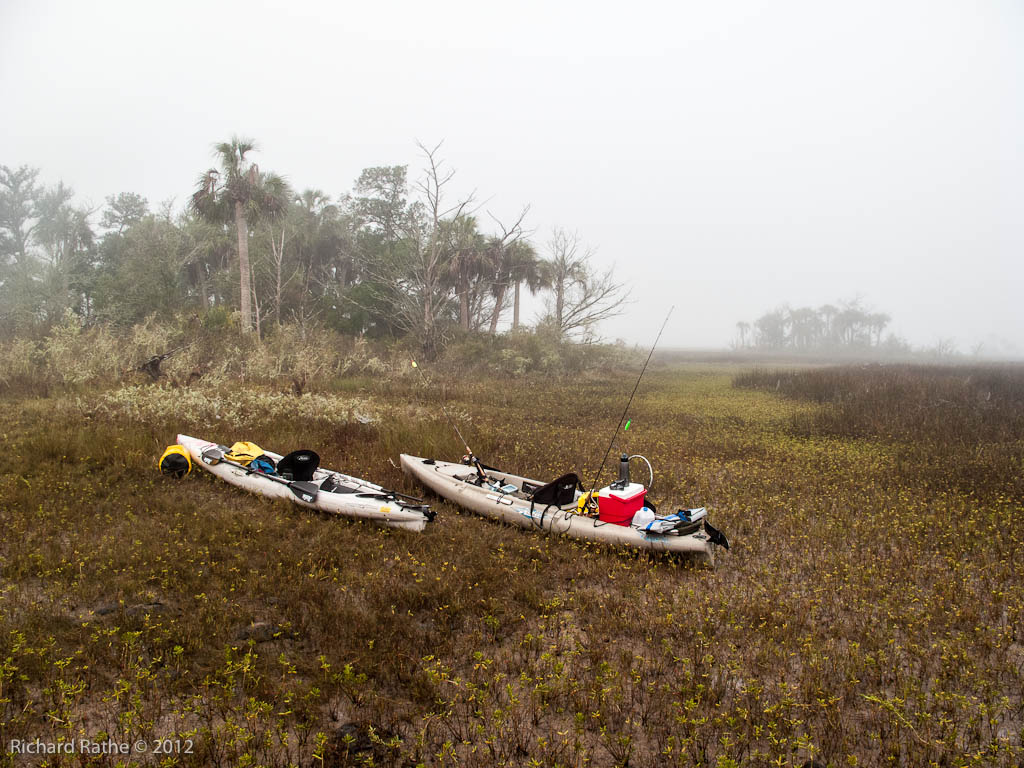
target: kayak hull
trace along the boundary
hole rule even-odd
[[[202,455],[207,449],[223,447],[216,443],[181,434],[176,439],[190,454],[194,466],[199,466],[228,483],[247,491],[274,499],[285,499],[302,506],[329,514],[369,521],[383,526],[422,532],[428,521],[428,516],[414,505],[396,498],[378,485],[321,467],[314,473],[313,482],[317,486],[330,477],[352,491],[342,493],[320,491],[311,502],[298,497],[286,483],[273,480],[262,474],[224,462],[210,464],[203,461]],[[277,462],[283,457],[266,450],[267,455]]]
[[[460,463],[438,461],[401,454],[402,469],[422,485],[440,496],[485,517],[522,528],[568,536],[573,538],[652,551],[685,553],[709,564],[714,564],[714,546],[703,529],[687,535],[662,535],[643,532],[635,528],[604,522],[588,516],[576,514],[576,503],[559,508],[534,505],[532,512],[530,500],[476,485],[463,479],[474,474],[473,468]],[[524,481],[537,488],[543,483],[516,475],[488,469],[488,476],[522,489]],[[576,491],[577,500],[581,494]]]

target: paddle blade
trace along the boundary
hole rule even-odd
[[[302,501],[308,503],[315,503],[319,489],[314,483],[303,481],[288,482],[288,487],[295,496]]]
[[[730,548],[729,543],[726,537],[722,532],[715,528],[705,519],[704,523],[704,527],[712,543],[722,547],[727,550]]]
[[[212,466],[221,462],[224,458],[224,452],[220,449],[216,447],[206,448],[201,454],[201,457],[204,463]]]

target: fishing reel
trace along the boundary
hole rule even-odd
[[[462,464],[473,467],[475,469],[477,476],[477,483],[485,482],[490,480],[485,470],[485,468],[477,457],[470,451],[462,457],[461,462]]]

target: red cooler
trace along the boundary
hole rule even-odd
[[[625,526],[629,525],[634,515],[643,507],[646,489],[641,483],[630,483],[621,489],[613,489],[609,486],[598,490],[598,519],[604,522]]]

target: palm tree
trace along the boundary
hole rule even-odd
[[[787,334],[787,310],[783,307],[767,313],[758,318],[754,324],[757,340],[757,346],[764,348],[775,349],[781,348],[785,345]]]
[[[346,253],[347,259],[342,259],[337,246],[340,209],[323,190],[308,188],[295,198],[299,245],[301,259],[306,276],[304,282],[307,289],[313,276],[324,278],[328,275],[336,275],[339,283],[343,287],[347,285],[351,276],[351,255]]]
[[[818,314],[822,317],[824,324],[824,334],[827,344],[834,344],[836,340],[835,337],[834,318],[839,314],[839,309],[833,305],[829,304],[825,304],[818,308]]]
[[[740,338],[740,348],[744,350],[747,346],[746,337],[750,330],[750,324],[745,321],[739,321],[736,325]]]
[[[790,330],[790,336],[793,346],[798,349],[809,349],[820,336],[823,326],[823,321],[815,310],[805,307],[789,311],[788,315]]]
[[[514,327],[518,327],[519,305],[518,288],[523,279],[524,260],[533,252],[532,245],[517,239],[507,243],[497,236],[488,239],[487,256],[490,262],[484,267],[493,267],[493,278],[489,280],[489,288],[494,301],[490,321],[489,334],[495,334],[500,317],[506,307],[505,303],[509,285],[515,282],[515,308]],[[536,255],[532,254],[535,261]]]
[[[190,209],[200,217],[213,223],[227,224],[234,223],[237,232],[240,279],[240,300],[243,332],[248,334],[253,329],[251,272],[248,243],[250,224],[261,217],[276,218],[286,210],[290,196],[286,182],[279,175],[261,173],[255,163],[246,160],[246,154],[256,149],[255,141],[234,136],[231,141],[215,145],[215,155],[219,160],[224,173],[212,168],[200,176],[196,190],[190,200]]]
[[[487,267],[488,255],[483,236],[478,232],[476,217],[469,215],[463,215],[444,223],[442,235],[445,239],[446,261],[446,271],[454,280],[456,293],[460,302],[460,325],[464,331],[470,330],[470,318],[471,290],[474,279],[480,276]]]
[[[549,273],[532,244],[523,240],[519,240],[509,246],[508,250],[508,271],[510,279],[514,287],[513,312],[513,329],[518,329],[520,322],[520,292],[521,286],[524,281],[531,294],[535,294],[540,290],[550,286],[550,278]]]
[[[181,228],[188,250],[184,263],[190,293],[194,291],[203,313],[223,300],[216,288],[216,273],[229,263],[231,250],[230,234],[225,228],[195,216],[188,216],[182,221]]]

